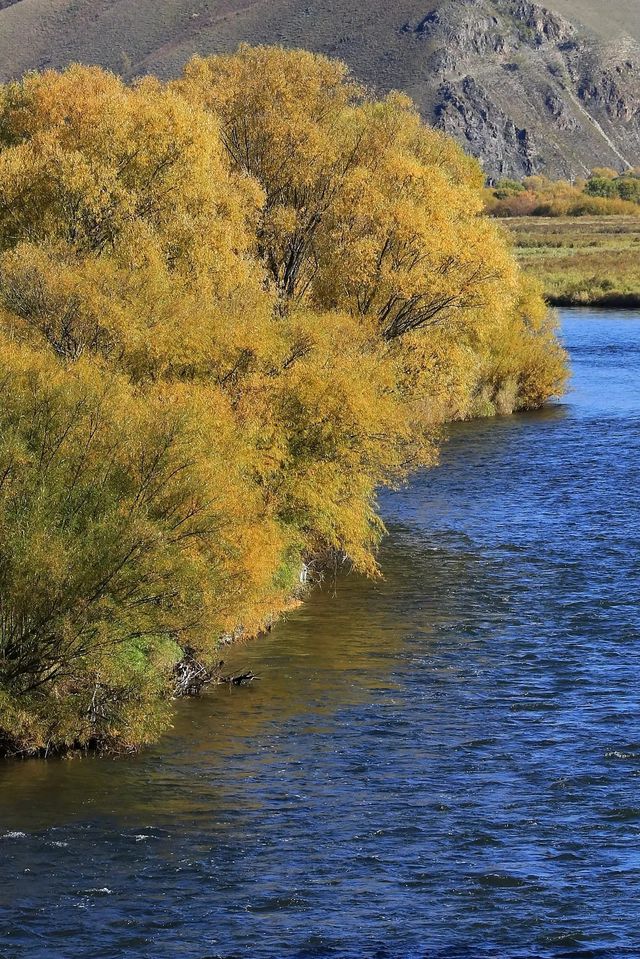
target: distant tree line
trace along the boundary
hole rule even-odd
[[[496,217],[537,216],[557,217],[562,216],[596,216],[627,215],[640,216],[640,167],[620,173],[610,168],[594,168],[589,177],[574,181],[560,180],[555,181],[539,175],[527,177],[521,181],[508,179],[500,181],[486,190],[486,209],[489,214]]]

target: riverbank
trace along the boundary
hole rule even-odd
[[[258,642],[224,649],[225,672],[258,674],[259,682],[180,702],[160,743],[122,759],[5,763],[0,778],[0,873],[4,933],[0,953],[18,959],[117,957],[132,959],[202,959],[203,955],[268,959],[461,956],[485,959],[631,958],[628,943],[638,941],[637,781],[640,721],[637,706],[640,564],[640,502],[636,494],[640,445],[640,315],[561,310],[562,336],[572,357],[573,387],[565,400],[538,412],[453,425],[438,469],[422,472],[404,489],[383,494],[381,512],[389,530],[380,554],[383,580],[340,574],[309,594],[304,605]]]
[[[101,70],[79,67],[33,76],[1,89],[4,121],[0,133],[0,363],[3,373],[0,413],[0,753],[40,754],[86,746],[130,750],[154,742],[172,721],[175,686],[190,691],[216,673],[220,636],[259,633],[280,616],[298,587],[301,564],[337,555],[354,570],[376,577],[377,550],[384,528],[378,512],[378,493],[437,463],[440,425],[446,420],[537,408],[564,391],[567,359],[538,288],[522,274],[496,221],[481,216],[483,172],[455,143],[427,127],[405,99],[369,100],[342,64],[302,51],[244,47],[235,56],[192,60],[173,84],[152,80],[130,87]]]
[[[518,217],[506,219],[502,221],[514,237],[516,255],[523,268],[543,284],[545,297],[551,306],[594,306],[623,309],[640,308],[640,218],[626,216],[598,217]]]

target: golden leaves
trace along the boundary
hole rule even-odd
[[[365,574],[377,574],[375,551],[383,528],[376,511],[376,492],[437,459],[437,424],[483,410],[537,404],[563,387],[564,362],[538,292],[524,284],[498,227],[481,217],[480,169],[450,139],[425,127],[408,99],[395,93],[378,102],[350,78],[344,65],[310,53],[246,47],[231,56],[192,60],[177,83],[146,79],[131,87],[95,67],[34,74],[0,89],[0,526],[0,595],[8,597],[13,632],[0,628],[0,700],[9,688],[41,710],[35,689],[72,704],[55,718],[59,737],[145,739],[145,716],[166,717],[158,705],[179,651],[211,659],[222,631],[257,630],[286,605],[301,561],[313,554],[339,553]],[[34,720],[12,701],[15,723],[35,737]],[[96,688],[112,690],[101,706],[96,707]]]

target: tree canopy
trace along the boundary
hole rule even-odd
[[[241,48],[235,55],[191,60],[180,79],[168,84],[149,78],[130,86],[100,69],[84,67],[32,75],[0,88],[0,349],[3,386],[0,408],[0,739],[8,751],[99,742],[136,745],[153,737],[166,721],[174,665],[188,655],[212,664],[221,634],[259,631],[287,607],[303,564],[337,554],[363,573],[377,574],[375,551],[382,531],[375,492],[436,461],[438,426],[447,419],[536,407],[563,389],[566,364],[538,291],[519,273],[499,226],[482,215],[482,173],[451,140],[424,125],[408,99],[394,93],[380,101],[352,80],[343,64],[310,53],[270,48]]]

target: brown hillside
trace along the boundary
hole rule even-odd
[[[0,0],[0,61],[3,78],[17,77],[29,68],[60,67],[72,61],[98,63],[131,77],[142,72],[175,75],[189,55],[233,49],[240,41],[303,46],[346,59],[356,75],[380,90],[403,88],[417,101],[425,117],[457,136],[496,175],[544,170],[553,174],[579,174],[598,164],[622,166],[640,164],[640,3],[636,0],[547,0],[549,9],[527,0],[367,0],[135,0]]]

